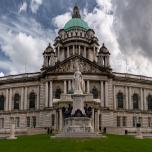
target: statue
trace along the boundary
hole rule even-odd
[[[76,72],[74,74],[74,87],[73,85],[74,90],[74,94],[83,94],[84,83],[82,75],[80,71],[79,70],[79,66],[77,62],[76,64]]]

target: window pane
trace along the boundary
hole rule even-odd
[[[29,103],[29,107],[30,109],[34,109],[35,107],[36,99],[36,95],[33,91],[32,93],[30,93]]]
[[[152,110],[152,96],[150,94],[148,97],[148,110]]]
[[[127,119],[124,115],[123,120],[123,126],[126,127],[127,121]]]
[[[2,94],[0,97],[0,110],[4,110],[4,96]]]
[[[117,104],[118,108],[123,108],[123,94],[122,93],[118,93],[117,98]]]
[[[134,94],[133,97],[133,107],[134,111],[135,109],[139,109],[139,99],[138,94]]]
[[[32,117],[33,121],[33,126],[35,129],[36,125],[36,117],[34,116]]]
[[[0,129],[3,129],[4,127],[4,118],[0,118]]]
[[[120,127],[121,123],[120,120],[120,116],[117,116],[117,127]]]
[[[14,99],[14,108],[15,110],[19,110],[19,106],[20,98],[19,94],[15,94]]]
[[[27,117],[27,127],[30,127],[30,117]]]

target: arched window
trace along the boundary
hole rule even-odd
[[[36,98],[36,94],[33,92],[31,92],[29,98],[29,107],[30,109],[34,109],[35,108]]]
[[[124,100],[123,93],[119,92],[117,95],[117,107],[122,109],[123,107],[124,109]]]
[[[19,110],[19,107],[20,97],[18,93],[17,92],[14,96],[14,110]]]
[[[57,88],[55,92],[55,97],[56,99],[60,99],[61,93],[61,89],[59,88]]]
[[[5,99],[3,95],[0,95],[0,110],[4,110],[4,105]]]
[[[134,93],[136,94],[133,94],[133,109],[136,110],[134,109],[139,109],[139,98],[138,94]]]
[[[148,95],[147,99],[148,105],[148,110],[152,110],[152,95]]]
[[[93,98],[96,99],[98,98],[98,91],[96,87],[94,86],[92,90]]]

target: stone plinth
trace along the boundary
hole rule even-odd
[[[85,95],[81,94],[73,94],[72,96],[73,100],[73,104],[72,115],[74,115],[77,110],[79,110],[83,113],[81,114],[85,114],[84,107],[84,101]]]
[[[16,137],[15,136],[15,124],[12,124],[10,130],[10,136],[6,139],[13,140],[18,138]]]
[[[143,139],[143,135],[141,129],[142,128],[137,128],[137,132],[135,138],[138,139]]]
[[[92,133],[93,131],[92,125],[91,124],[91,120],[92,122],[91,118],[85,117],[69,117],[71,118],[66,118],[65,121],[65,125],[64,132],[67,133]]]

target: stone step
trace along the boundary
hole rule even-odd
[[[53,137],[56,138],[99,138],[103,137],[102,134],[90,133],[60,133],[55,136]]]

